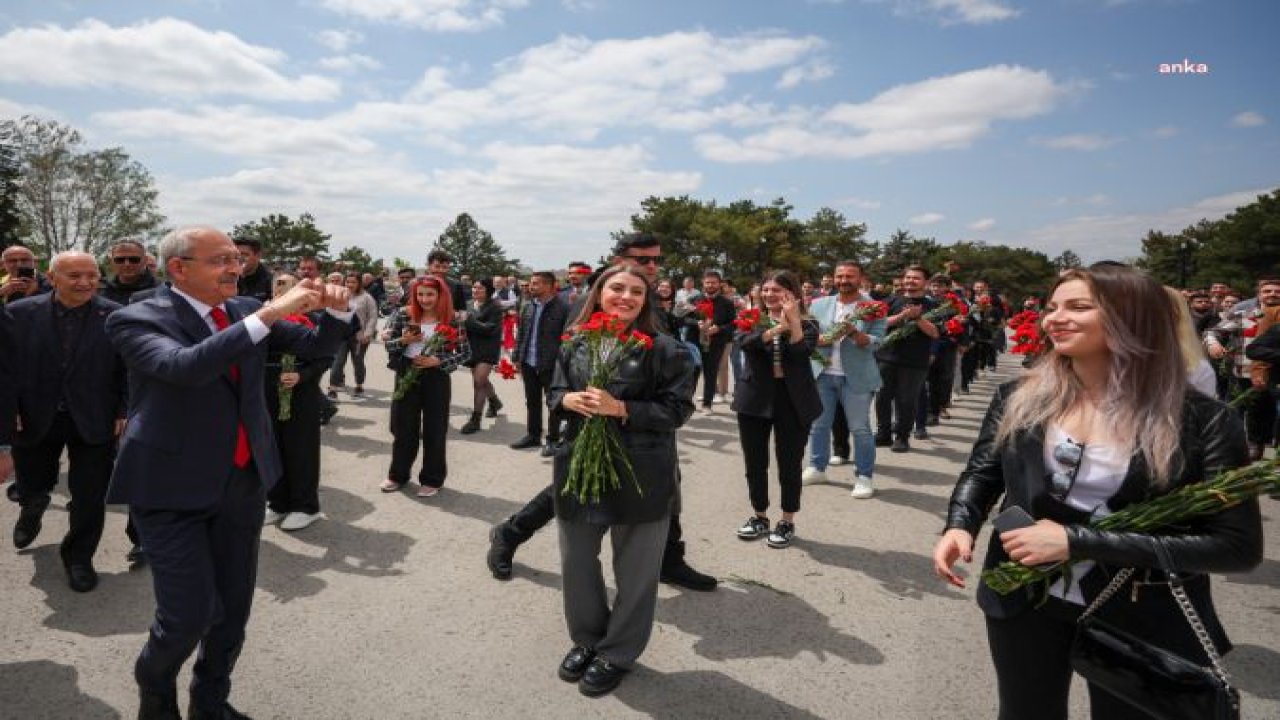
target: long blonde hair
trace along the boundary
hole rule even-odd
[[[1195,370],[1205,358],[1205,353],[1200,338],[1196,335],[1195,325],[1186,301],[1179,291],[1166,285],[1164,289],[1174,309],[1174,318],[1179,348],[1188,374]]]
[[[1187,371],[1173,318],[1177,312],[1163,287],[1143,271],[1120,265],[1099,265],[1086,269],[1069,270],[1061,275],[1049,293],[1067,281],[1081,280],[1087,285],[1099,309],[1111,363],[1100,411],[1109,434],[1122,446],[1141,453],[1155,486],[1167,485],[1181,460],[1180,437]],[[996,436],[997,445],[1009,442],[1019,433],[1042,427],[1063,416],[1084,399],[1084,389],[1067,356],[1058,354],[1051,348],[1024,377],[1008,399]]]

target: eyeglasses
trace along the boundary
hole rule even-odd
[[[665,258],[661,255],[652,256],[650,255],[622,255],[621,257],[641,265],[664,265]]]
[[[1084,455],[1085,445],[1068,439],[1060,443],[1054,448],[1053,457],[1056,462],[1068,469],[1064,471],[1054,471],[1050,477],[1050,496],[1063,503],[1075,484]]]
[[[140,264],[144,258],[137,256],[117,256],[112,258],[113,263],[118,264]]]
[[[179,259],[187,261],[197,261],[213,267],[224,268],[230,266],[243,266],[247,262],[239,254],[234,255],[225,255],[213,256],[206,258],[198,258],[191,256],[179,256]]]

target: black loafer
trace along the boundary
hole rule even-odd
[[[574,646],[566,655],[559,666],[558,673],[559,678],[565,682],[576,683],[582,678],[588,667],[595,658],[595,651],[579,646]]]
[[[681,559],[663,564],[660,571],[660,581],[667,584],[674,585],[695,591],[702,592],[715,591],[719,581],[713,576],[698,572]]]
[[[908,441],[904,436],[896,439],[892,442],[891,448],[891,452],[898,453],[904,453],[910,451],[910,445]]]
[[[66,568],[69,587],[76,592],[85,593],[94,590],[98,584],[98,575],[90,562],[82,563],[78,562],[69,564]]]
[[[876,447],[888,447],[893,444],[893,440],[891,436],[875,435],[874,442]]]
[[[490,547],[486,557],[486,563],[494,578],[500,580],[509,580],[512,575],[512,564],[515,547],[507,542],[502,532],[502,525],[493,526],[489,534]]]
[[[590,697],[595,697],[607,694],[618,686],[628,671],[600,657],[596,657],[591,662],[578,683],[580,693]]]
[[[542,444],[538,438],[532,435],[526,435],[510,445],[509,447],[516,450],[527,449],[538,447]]]
[[[24,507],[20,510],[19,517],[15,524],[13,532],[13,542],[16,549],[23,549],[29,546],[38,536],[42,528],[42,519],[44,508]]]
[[[190,703],[188,707],[187,720],[253,720],[250,717],[238,711],[228,703],[223,703],[219,708],[212,710],[202,709]]]

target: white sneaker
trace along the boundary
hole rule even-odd
[[[839,466],[843,465],[847,462],[847,458],[840,456],[836,455],[831,457],[829,464],[831,466]]]
[[[814,467],[807,467],[802,474],[802,485],[810,485],[829,482],[825,472]]]
[[[294,531],[303,529],[309,526],[321,518],[320,513],[311,513],[293,512],[288,514],[280,524],[281,529],[287,531]]]
[[[865,499],[870,498],[874,495],[873,478],[859,475],[856,476],[854,485],[851,491],[851,497],[858,499]]]
[[[725,394],[721,393],[715,396],[715,402],[723,404],[729,402]]]
[[[264,517],[264,526],[269,526],[279,524],[287,515],[287,513],[279,513],[267,508]]]

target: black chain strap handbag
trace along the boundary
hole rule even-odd
[[[1134,568],[1122,569],[1079,618],[1071,656],[1072,668],[1088,681],[1159,720],[1240,720],[1240,700],[1238,692],[1230,683],[1219,654],[1175,571],[1164,543],[1156,537],[1155,546],[1170,589],[1211,663],[1208,668],[1175,653],[1151,644],[1095,616],[1096,611],[1121,589],[1134,573]]]

